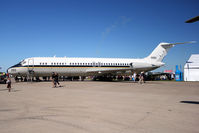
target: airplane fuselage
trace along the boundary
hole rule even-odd
[[[158,66],[145,61],[144,59],[139,59],[107,58],[80,58],[58,57],[34,57],[32,58],[28,58],[22,61],[16,65],[11,67],[8,69],[8,73],[9,73],[15,76],[16,75],[26,76],[28,72],[33,72],[35,77],[36,76],[51,76],[52,72],[56,72],[63,76],[89,76],[98,75],[111,74],[115,75],[124,74],[130,71],[130,72],[134,72],[149,71],[157,68],[161,66]]]

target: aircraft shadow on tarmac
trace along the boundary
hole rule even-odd
[[[180,103],[181,103],[194,104],[199,104],[199,101],[180,101]]]
[[[0,89],[0,91],[8,91],[8,89]]]
[[[16,92],[21,90],[15,90],[11,89],[11,92]],[[0,91],[8,91],[8,89],[0,89]]]

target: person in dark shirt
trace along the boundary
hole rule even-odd
[[[55,73],[53,71],[52,76],[52,78],[53,88],[56,87],[55,77],[56,77]]]
[[[61,87],[59,81],[59,75],[56,73],[54,73],[54,86],[55,88],[58,84],[59,86],[60,87]]]

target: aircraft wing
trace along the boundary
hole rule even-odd
[[[98,68],[91,68],[86,71],[88,73],[96,73],[100,75],[101,73],[101,75],[105,74],[114,73],[125,73],[127,71],[133,71],[133,68],[129,67],[115,68],[100,67]]]
[[[97,68],[93,68],[87,69],[87,71],[85,72],[92,74],[100,75],[111,74],[118,74],[133,73],[133,72],[140,73],[142,71],[149,71],[149,69],[145,67],[146,68],[141,67],[137,68],[130,67],[114,68],[106,68],[101,67]],[[151,70],[153,70],[157,67],[151,67],[150,71]]]

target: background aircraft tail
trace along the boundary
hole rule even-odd
[[[149,56],[144,59],[146,59],[150,61],[151,62],[162,62],[162,61],[167,54],[170,48],[171,48],[178,44],[194,43],[196,42],[194,41],[190,41],[192,42],[177,43],[160,43],[153,51]]]

